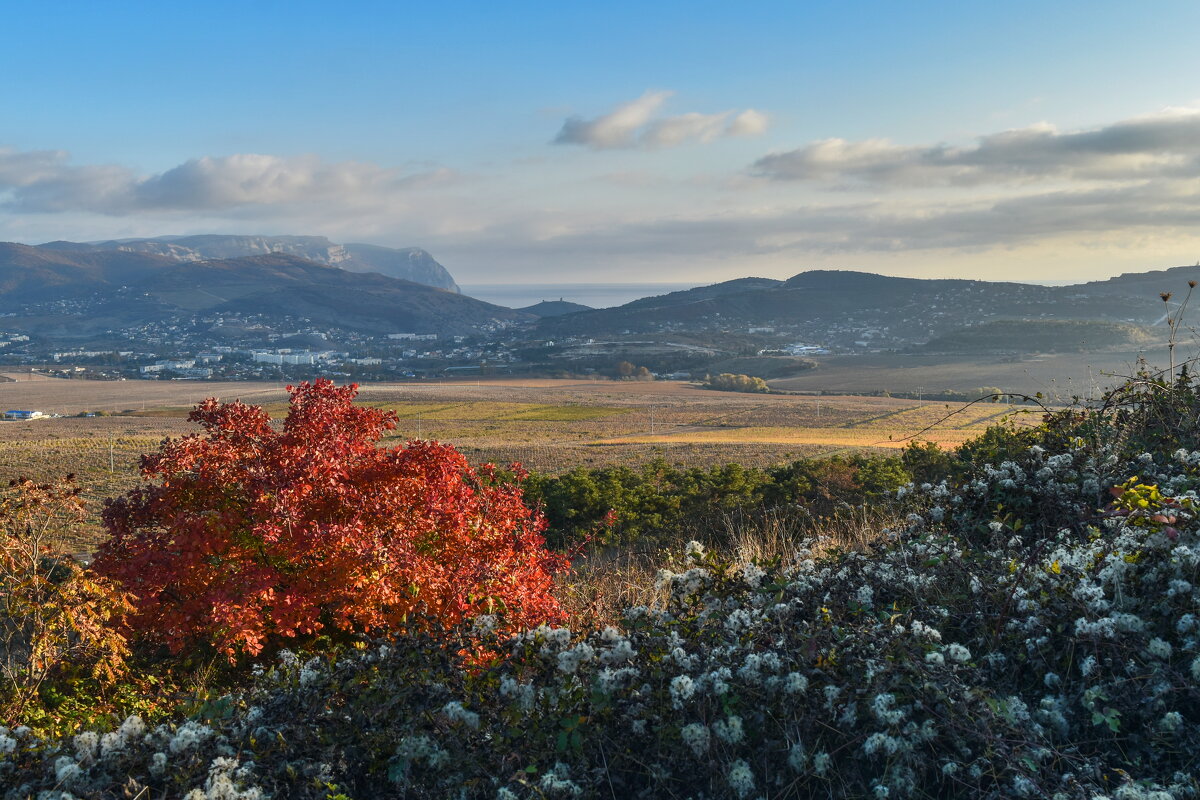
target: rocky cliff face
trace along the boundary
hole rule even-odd
[[[319,236],[277,236],[197,235],[193,236],[124,240],[82,243],[57,242],[42,246],[53,249],[68,249],[76,251],[91,249],[137,253],[161,256],[181,261],[197,261],[243,257],[276,253],[290,255],[325,264],[338,265],[347,258],[343,247]]]
[[[396,249],[363,244],[341,245],[320,236],[275,236],[197,235],[82,243],[54,242],[39,246],[45,249],[77,252],[98,251],[116,251],[164,257],[183,262],[231,259],[273,254],[287,255],[356,272],[377,272],[391,277],[457,292],[458,287],[450,273],[427,252],[418,248]]]
[[[450,273],[425,250],[418,248],[395,249],[360,243],[346,244],[343,249],[347,257],[345,261],[339,264],[342,268],[358,272],[378,272],[382,274],[456,292],[460,291]]]

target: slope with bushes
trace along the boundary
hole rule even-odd
[[[866,548],[848,550],[816,535],[781,557],[742,562],[695,543],[657,578],[662,601],[627,609],[618,625],[506,629],[502,613],[408,625],[373,640],[313,644],[303,655],[284,650],[186,716],[134,717],[66,739],[44,739],[27,727],[2,732],[0,762],[9,797],[74,796],[528,798],[563,797],[916,797],[1184,798],[1200,792],[1200,530],[1196,518],[1200,461],[1200,384],[1184,375],[1140,375],[1096,407],[1057,413],[1031,433],[998,430],[957,456],[914,447],[907,467],[918,478],[894,493],[901,515]]]

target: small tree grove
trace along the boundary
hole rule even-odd
[[[762,378],[741,374],[723,373],[715,376],[707,376],[703,385],[707,388],[725,391],[731,391],[749,393],[770,393],[770,387]]]

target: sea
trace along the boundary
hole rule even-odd
[[[692,288],[704,284],[696,283],[588,283],[532,284],[465,284],[460,286],[463,294],[491,303],[511,308],[523,308],[544,301],[555,301],[562,300],[581,304],[594,308],[604,308],[622,305],[640,298],[660,295]]]

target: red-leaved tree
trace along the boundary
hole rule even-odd
[[[556,618],[561,611],[551,592],[553,575],[566,561],[544,548],[542,516],[524,505],[519,487],[477,473],[451,445],[418,440],[390,450],[376,446],[384,432],[395,427],[395,413],[351,404],[358,386],[339,387],[324,379],[289,388],[292,405],[279,431],[263,409],[238,402],[203,401],[189,416],[204,432],[165,442],[158,453],[143,457],[141,469],[148,484],[106,504],[103,520],[111,536],[97,557],[95,569],[118,580],[137,597],[135,626],[175,650],[208,642],[232,658],[323,631],[369,632],[403,628],[429,618],[449,625],[482,613],[496,614],[503,627],[514,629]]]

